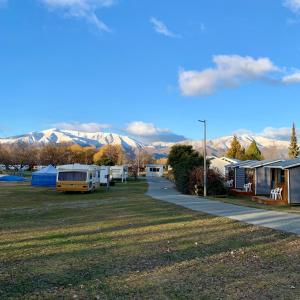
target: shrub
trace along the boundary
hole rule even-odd
[[[181,193],[188,194],[189,192],[188,184],[189,180],[189,173],[196,167],[203,165],[203,157],[199,155],[200,154],[191,147],[193,146],[185,145],[176,145],[172,147],[168,159],[169,163],[173,169],[174,180],[177,188]]]
[[[225,181],[224,178],[220,172],[216,169],[208,169],[207,174],[207,191],[208,195],[221,195],[226,194],[227,190],[224,185]],[[191,194],[195,194],[195,185],[197,185],[199,195],[203,194],[204,178],[204,171],[203,167],[197,167],[192,170],[189,174],[188,179],[188,192]]]

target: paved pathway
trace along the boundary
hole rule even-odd
[[[202,198],[194,196],[183,195],[177,192],[171,182],[163,178],[149,178],[148,183],[149,185],[147,194],[153,198],[168,202],[188,208],[195,211],[200,211],[209,214],[223,217],[227,217],[231,219],[240,221],[251,224],[297,234],[300,235],[300,215],[275,211],[259,209],[225,203],[219,201]]]

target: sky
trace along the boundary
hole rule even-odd
[[[148,141],[176,141],[184,139],[203,139],[203,126],[196,120],[207,119],[208,138],[247,132],[273,138],[287,138],[293,121],[300,126],[299,114],[300,108],[300,0],[140,0],[0,0],[0,101],[1,105],[0,136],[4,137],[53,128],[115,132],[129,135]]]

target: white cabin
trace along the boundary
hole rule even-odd
[[[213,169],[217,169],[221,174],[221,175],[225,177],[226,175],[226,166],[232,164],[234,164],[238,162],[239,161],[235,159],[231,159],[226,157],[219,157],[221,158],[214,156],[209,156],[208,159],[210,163],[210,168]]]
[[[164,166],[162,165],[153,164],[149,165],[146,165],[146,176],[149,177],[162,177],[164,172]]]

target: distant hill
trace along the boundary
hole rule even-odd
[[[176,143],[156,142],[147,144],[127,136],[111,133],[98,132],[92,133],[71,130],[51,129],[40,131],[41,132],[32,132],[27,134],[5,138],[0,138],[0,143],[7,143],[11,144],[21,142],[32,144],[65,143],[65,142],[78,144],[82,146],[91,146],[100,147],[107,144],[116,145],[121,145],[126,152],[131,152],[137,149],[144,149],[158,157],[163,157],[167,155],[171,146],[172,146]],[[266,158],[286,157],[287,151],[289,145],[289,141],[276,140],[256,135],[241,134],[238,138],[241,144],[245,147],[249,146],[251,142],[255,139]],[[213,155],[220,156],[224,154],[230,146],[233,136],[224,136],[219,138],[207,141],[208,154]],[[197,150],[201,150],[203,146],[203,141],[189,140],[184,140],[175,144],[188,144],[194,146]]]

